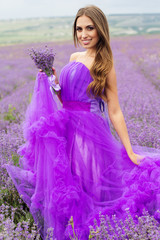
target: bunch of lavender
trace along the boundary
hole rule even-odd
[[[40,69],[44,72],[45,72],[48,77],[48,80],[52,94],[57,93],[61,88],[59,84],[55,82],[56,78],[53,74],[52,68],[54,60],[55,55],[52,48],[50,49],[46,46],[45,45],[45,49],[40,50],[36,50],[33,48],[32,47],[29,51],[29,54],[34,62],[38,69]]]
[[[53,49],[51,48],[49,49],[46,45],[45,48],[40,50],[37,50],[33,48],[29,49],[28,49],[30,57],[31,57],[38,69],[40,69],[44,72],[45,72],[47,76],[49,76],[53,75],[53,73],[52,68],[55,56],[55,53],[53,53]]]

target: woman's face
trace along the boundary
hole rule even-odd
[[[90,49],[95,48],[99,40],[98,32],[97,31],[92,20],[88,17],[84,15],[77,19],[76,26],[76,32],[78,41],[81,45],[83,47],[86,49]]]

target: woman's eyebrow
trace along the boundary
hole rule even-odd
[[[94,25],[93,24],[89,24],[84,27],[90,27],[90,26],[94,27]],[[75,27],[79,28],[77,27],[82,28],[82,26],[80,26],[76,25],[78,26]]]

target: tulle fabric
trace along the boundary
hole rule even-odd
[[[69,239],[70,230],[68,226],[69,219],[73,216],[75,230],[78,238],[83,240],[88,239],[89,231],[89,225],[93,223],[94,218],[98,219],[99,212],[110,215],[115,214],[122,218],[125,216],[125,209],[129,208],[132,215],[141,214],[143,209],[145,208],[158,219],[158,213],[157,211],[160,207],[160,151],[152,149],[134,146],[136,152],[145,156],[139,166],[134,165],[128,157],[124,148],[119,142],[115,140],[110,131],[108,121],[107,112],[101,113],[100,103],[102,100],[89,97],[86,91],[88,85],[92,79],[88,70],[85,65],[74,61],[65,66],[61,73],[60,80],[62,100],[66,103],[62,106],[59,102],[57,96],[52,94],[49,87],[47,76],[43,73],[39,73],[37,77],[32,101],[27,111],[24,126],[24,135],[27,142],[19,149],[19,153],[22,157],[20,163],[20,168],[13,166],[6,165],[7,170],[13,181],[19,193],[27,204],[36,222],[41,229],[41,234],[44,240],[47,228],[52,227],[54,230],[54,235],[57,240]]]

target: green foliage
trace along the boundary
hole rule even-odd
[[[0,197],[1,195],[0,201],[0,205],[4,204],[6,205],[10,205],[14,207],[14,208],[19,207],[20,207],[21,203],[21,200],[15,188],[11,187],[13,188],[1,188],[0,191]]]
[[[7,188],[1,188],[0,191],[0,205],[4,204],[8,206],[10,206],[10,210],[8,212],[10,218],[11,216],[11,207],[15,208],[14,221],[15,224],[17,224],[20,222],[24,221],[28,221],[28,219],[30,223],[30,227],[32,227],[34,223],[33,217],[32,216],[29,211],[29,209],[27,206],[19,196],[19,195],[15,188],[12,187],[11,189]]]
[[[78,239],[75,233],[74,225],[73,216],[71,216],[71,217],[68,224],[71,225],[73,234],[73,238],[70,234],[70,239],[73,240],[78,240]]]
[[[4,115],[4,120],[7,121],[12,122],[16,120],[15,112],[16,108],[14,107],[10,104],[9,104],[8,108],[8,112],[5,112]]]
[[[31,103],[32,95],[32,93],[29,93],[29,103]]]
[[[12,159],[13,163],[15,166],[19,166],[19,160],[20,156],[16,153],[15,153],[13,154],[12,155]]]

